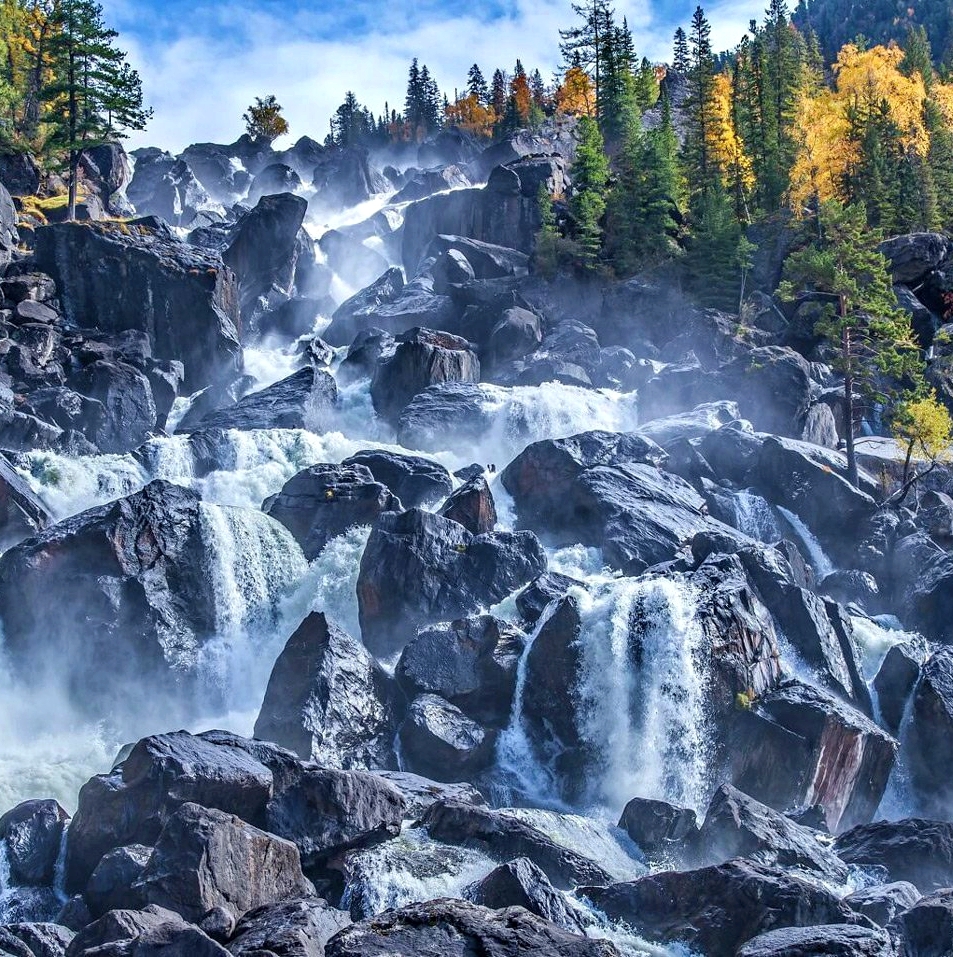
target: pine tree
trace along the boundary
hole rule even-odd
[[[604,148],[604,142],[596,121],[589,117],[581,117],[578,128],[579,139],[571,174],[573,192],[569,205],[574,221],[574,235],[579,251],[579,260],[582,267],[589,270],[595,269],[600,259],[602,231],[601,221],[606,210],[606,199],[609,176],[609,167]]]
[[[614,18],[614,11],[607,0],[586,0],[586,3],[572,3],[572,10],[584,22],[579,26],[560,31],[561,42],[560,49],[566,67],[580,66],[590,74],[594,82],[597,103],[601,97],[605,55],[607,42],[612,42],[615,29]]]
[[[143,130],[153,112],[144,108],[140,77],[126,62],[126,55],[113,45],[118,33],[104,25],[101,6],[93,0],[56,0],[51,16],[52,29],[48,45],[52,79],[42,90],[42,101],[45,108],[43,119],[50,131],[45,149],[52,158],[63,157],[62,165],[67,175],[69,188],[68,215],[71,220],[75,218],[79,159],[83,150],[104,144],[126,135],[125,130]]]
[[[508,87],[508,81],[505,73],[499,69],[496,69],[492,77],[490,94],[491,106],[498,121],[502,121],[506,111],[509,96]]]
[[[468,75],[467,90],[469,95],[476,97],[479,104],[485,107],[489,105],[489,88],[481,70],[475,62],[469,70]]]
[[[684,75],[688,72],[690,64],[687,38],[683,27],[677,27],[674,36],[672,69],[677,72]]]
[[[688,95],[685,105],[687,127],[684,151],[684,160],[691,194],[698,197],[714,186],[714,179],[709,147],[711,136],[711,104],[714,87],[714,59],[712,53],[710,37],[711,27],[700,5],[694,13],[689,38],[690,54]]]
[[[807,292],[828,299],[822,315],[815,325],[815,333],[825,339],[834,350],[833,364],[844,377],[844,401],[847,414],[846,445],[849,481],[857,486],[858,474],[854,438],[856,422],[855,392],[884,401],[889,397],[881,384],[885,375],[917,387],[923,367],[907,313],[898,309],[886,258],[876,249],[883,235],[867,226],[867,212],[861,204],[843,206],[831,201],[822,205],[818,213],[817,238],[807,247],[789,256],[784,266],[784,279],[778,291],[781,297],[790,301]]]

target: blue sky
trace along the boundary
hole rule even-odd
[[[334,3],[291,0],[102,0],[107,21],[120,31],[120,43],[142,76],[147,98],[156,115],[147,131],[130,139],[130,147],[155,144],[176,152],[195,140],[232,141],[242,132],[241,115],[254,96],[274,93],[283,105],[292,128],[289,142],[304,134],[323,140],[331,114],[349,88],[377,112],[387,100],[401,105],[409,62],[415,55],[428,64],[441,86],[451,94],[455,86],[462,86],[470,63],[478,62],[488,76],[495,67],[510,68],[518,55],[529,69],[538,67],[548,79],[558,65],[558,29],[573,22],[569,0],[485,0],[479,3],[450,0],[356,0]],[[639,53],[658,61],[667,57],[674,27],[689,20],[697,0],[623,0],[615,5],[619,16],[627,15]],[[733,46],[753,16],[759,17],[767,0],[705,4],[717,50]]]

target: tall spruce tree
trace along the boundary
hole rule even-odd
[[[681,74],[687,74],[690,64],[687,37],[683,27],[678,27],[674,35],[672,68],[677,72]]]
[[[478,64],[474,63],[468,72],[467,91],[469,95],[476,97],[478,103],[484,107],[489,105],[489,87]]]
[[[583,3],[572,3],[572,11],[583,21],[580,25],[560,31],[561,42],[560,49],[566,67],[580,66],[589,73],[594,81],[597,103],[601,96],[607,43],[612,44],[615,30],[615,13],[608,0],[587,0]]]
[[[713,187],[715,170],[711,161],[710,148],[712,119],[711,107],[714,85],[715,67],[710,38],[711,28],[702,8],[698,6],[695,11],[689,33],[689,47],[688,94],[684,108],[687,124],[685,142],[683,151],[686,174],[692,196],[698,198]]]
[[[573,190],[569,205],[574,221],[574,236],[579,252],[579,263],[584,269],[593,270],[599,265],[602,242],[602,219],[606,210],[606,200],[609,177],[609,166],[604,147],[604,142],[597,123],[592,117],[582,117],[579,122],[578,131],[579,139],[571,172]]]
[[[66,172],[68,184],[68,217],[75,219],[79,160],[83,151],[123,138],[128,130],[143,130],[153,112],[144,107],[141,80],[127,62],[125,53],[114,46],[117,32],[104,25],[102,6],[92,0],[56,0],[50,16],[52,27],[47,44],[48,66],[53,78],[42,90],[43,118],[50,132],[45,145],[47,154]]]
[[[881,401],[890,398],[883,384],[888,376],[901,387],[918,388],[923,367],[908,313],[898,309],[886,258],[877,250],[883,234],[868,226],[866,209],[860,204],[843,206],[833,201],[820,206],[815,239],[805,248],[790,255],[784,264],[783,279],[778,291],[782,298],[791,301],[807,293],[827,299],[821,317],[816,321],[815,332],[831,346],[833,366],[844,376],[843,398],[847,421],[846,444],[849,480],[855,485],[859,484],[854,436],[857,420],[856,393]]]

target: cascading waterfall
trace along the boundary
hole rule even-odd
[[[826,554],[818,539],[798,515],[782,506],[778,506],[778,510],[795,531],[808,554],[809,561],[815,573],[816,580],[819,582],[836,570],[833,564]]]
[[[618,579],[592,592],[580,591],[576,595],[581,614],[582,672],[577,690],[580,733],[599,757],[599,766],[595,771],[591,795],[594,804],[619,813],[629,799],[636,796],[659,799],[702,810],[707,798],[707,750],[710,739],[706,714],[707,673],[704,664],[704,634],[695,616],[697,598],[690,587],[671,579]]]
[[[762,497],[749,488],[736,493],[733,500],[735,515],[735,527],[751,537],[768,544],[773,543],[784,537],[773,507]]]

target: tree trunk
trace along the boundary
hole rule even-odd
[[[70,150],[69,177],[68,210],[68,219],[71,223],[76,217],[77,193],[77,184],[79,160],[79,153],[75,150]]]
[[[859,480],[854,439],[854,379],[851,355],[851,342],[850,327],[844,326],[842,333],[842,353],[845,363],[845,373],[844,392],[846,412],[846,448],[848,476],[849,482],[855,487],[859,487]]]

